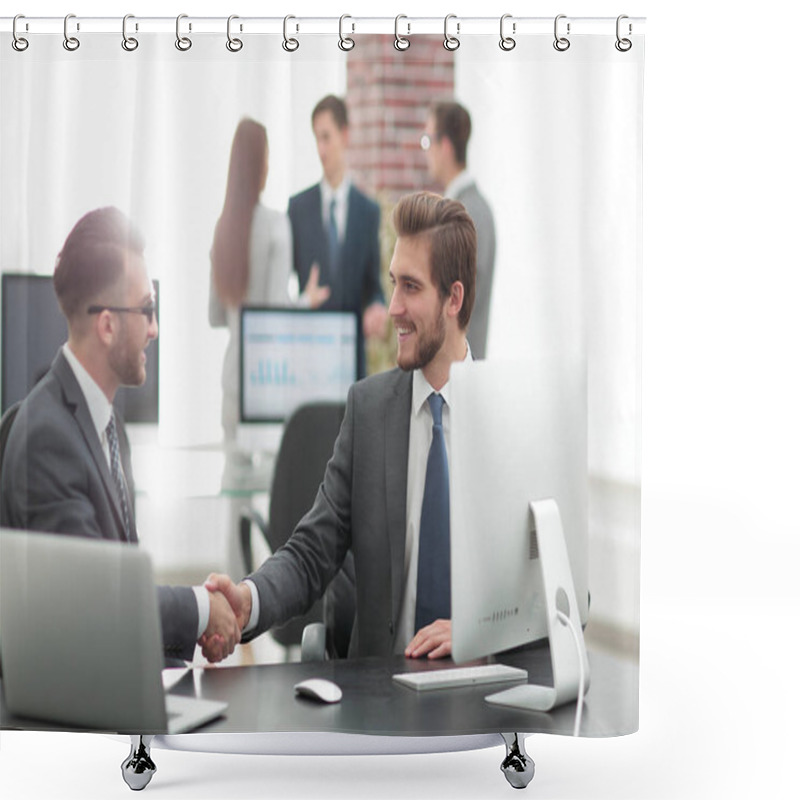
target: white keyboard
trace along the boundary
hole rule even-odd
[[[526,670],[501,664],[489,664],[466,667],[446,668],[396,674],[392,677],[396,682],[420,691],[469,686],[490,683],[516,681],[527,681],[528,675]]]

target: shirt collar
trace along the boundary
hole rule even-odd
[[[414,415],[418,415],[426,403],[431,393],[436,393],[425,377],[421,369],[417,369],[413,371],[412,384],[412,411]],[[444,399],[446,405],[451,406],[450,399],[449,379],[438,392]],[[467,348],[466,355],[464,360],[472,360],[471,350],[467,341]]]
[[[347,173],[338,187],[334,190],[323,176],[321,183],[321,189],[323,208],[326,208],[334,198],[341,204],[346,201],[352,181]]]
[[[445,197],[452,199],[453,198],[467,187],[474,184],[475,180],[468,171],[464,169],[454,177],[445,190]]]
[[[113,412],[113,407],[104,393],[85,368],[66,342],[62,349],[63,353],[73,372],[86,401],[92,421],[101,439],[110,420]]]

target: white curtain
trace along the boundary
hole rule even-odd
[[[297,53],[284,53],[273,36],[251,37],[240,54],[227,53],[224,34],[195,38],[191,51],[177,52],[173,34],[148,34],[133,54],[120,48],[120,35],[92,34],[75,53],[65,52],[60,35],[37,37],[26,54],[0,47],[0,212],[0,270],[51,274],[58,250],[73,224],[89,209],[113,203],[130,215],[146,235],[149,272],[160,281],[160,448],[187,447],[221,440],[219,379],[227,332],[211,330],[207,320],[210,244],[224,195],[231,140],[238,121],[247,114],[264,123],[270,134],[270,171],[264,204],[284,210],[290,195],[319,180],[320,169],[310,128],[310,110],[322,95],[347,91],[347,56],[337,48],[337,35],[306,38]],[[472,111],[474,132],[467,163],[494,211],[498,243],[488,349],[489,359],[557,352],[586,354],[589,372],[590,580],[593,619],[613,630],[635,650],[638,637],[641,226],[643,37],[635,37],[630,52],[617,51],[613,28],[605,35],[575,37],[568,52],[556,52],[552,36],[519,37],[513,52],[500,51],[497,36],[465,36],[455,57],[454,96]],[[157,554],[202,555],[203,514],[193,517],[191,537],[162,524],[157,537],[141,537]],[[209,544],[209,567],[221,551]]]
[[[617,49],[613,28],[608,35],[582,36],[565,52],[555,51],[552,36],[523,37],[511,52],[502,52],[493,37],[466,37],[456,56],[456,94],[466,107],[480,110],[469,152],[469,166],[494,207],[498,248],[489,337],[489,357],[549,352],[585,352],[588,366],[588,419],[590,491],[590,580],[593,615],[629,632],[638,631],[640,467],[640,289],[641,267],[642,114],[644,47],[643,36],[626,53]]]

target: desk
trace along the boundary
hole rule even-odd
[[[506,779],[517,788],[524,788],[534,776],[534,765],[524,748],[524,733],[572,734],[576,704],[572,702],[550,712],[521,711],[487,704],[483,697],[498,690],[498,684],[419,692],[392,681],[396,672],[437,669],[451,665],[448,661],[412,661],[399,656],[388,659],[366,659],[237,667],[210,667],[187,672],[171,689],[171,693],[229,702],[226,714],[190,734],[157,737],[147,744],[132,736],[131,753],[123,763],[123,776],[131,788],[144,789],[155,771],[149,747],[208,752],[295,755],[322,755],[354,753],[382,754],[468,750],[494,746],[505,740],[507,754],[501,766]],[[580,733],[590,738],[630,734],[638,729],[638,665],[608,655],[590,652],[591,685],[585,700]],[[505,654],[496,660],[528,670],[530,683],[553,684],[549,647],[541,647]],[[293,684],[311,676],[334,680],[344,693],[340,704],[327,705],[294,696]],[[0,729],[64,730],[58,726],[9,715],[0,691]]]
[[[190,671],[172,688],[171,693],[229,702],[227,714],[193,733],[163,739],[194,739],[201,733],[321,732],[408,737],[452,736],[517,731],[571,735],[573,725],[575,702],[549,712],[533,712],[497,707],[485,702],[484,697],[501,687],[495,684],[418,693],[391,680],[394,673],[439,668],[450,665],[448,661],[433,662],[409,660],[399,656],[389,659],[366,659],[228,667],[210,667]],[[590,652],[591,685],[585,699],[580,735],[600,738],[631,733],[638,729],[638,665],[598,652]],[[530,683],[552,684],[549,649],[545,646],[504,655],[496,660],[528,670]],[[310,677],[328,678],[338,684],[344,693],[340,704],[324,705],[294,696],[293,684]],[[54,730],[65,729],[36,720],[18,718],[10,715],[0,694],[0,728]]]

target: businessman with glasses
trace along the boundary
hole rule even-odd
[[[48,372],[21,404],[8,436],[0,479],[0,522],[5,527],[113,540],[128,544],[137,544],[130,450],[124,427],[112,404],[120,386],[141,386],[146,379],[147,346],[158,334],[154,292],[143,257],[144,244],[140,234],[119,210],[109,207],[87,213],[72,229],[57,259],[53,280],[58,302],[67,320],[68,337]],[[192,659],[198,640],[211,660],[219,660],[232,652],[241,635],[234,614],[222,595],[209,593],[204,587],[163,587],[158,588],[165,656],[170,661]]]

